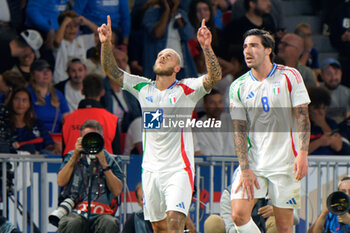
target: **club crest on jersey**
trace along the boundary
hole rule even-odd
[[[170,104],[175,104],[177,100],[175,95],[174,94],[170,94],[169,96],[169,100]]]
[[[281,86],[280,82],[277,82],[273,83],[273,92],[276,96],[277,95],[280,93]]]

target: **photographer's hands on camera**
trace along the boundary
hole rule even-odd
[[[80,159],[82,155],[87,156],[89,156],[88,155],[84,153],[84,150],[82,146],[82,141],[83,137],[79,137],[76,142],[75,147],[74,153],[73,154],[70,160],[74,163],[75,163]],[[103,150],[96,154],[96,157],[102,168],[103,169],[107,168],[108,166],[108,164],[106,160],[104,150]]]
[[[338,217],[338,221],[341,223],[345,224],[350,225],[350,213],[346,213],[342,215],[339,215]]]

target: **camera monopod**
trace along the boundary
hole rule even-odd
[[[88,160],[90,160],[89,172],[88,193],[88,206],[87,221],[86,228],[85,232],[89,232],[90,225],[89,218],[90,220],[91,208],[91,203],[92,187],[93,169],[96,162],[95,157],[96,159],[96,154],[97,154],[103,150],[104,146],[104,140],[101,134],[100,134],[96,132],[90,132],[85,135],[82,140],[82,146],[84,150],[84,151],[88,156]]]

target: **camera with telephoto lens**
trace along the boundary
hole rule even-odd
[[[342,215],[349,212],[350,208],[350,198],[346,193],[339,191],[338,191],[331,193],[327,198],[327,207],[330,212],[335,215]]]
[[[104,146],[104,140],[101,134],[100,134],[96,132],[89,132],[91,133],[87,133],[83,138],[81,143],[84,150],[84,153],[88,154],[91,159],[94,159],[96,154],[103,150]]]
[[[59,222],[62,217],[67,215],[71,212],[75,205],[74,200],[71,198],[67,198],[62,201],[57,209],[52,212],[49,216],[49,222],[53,225],[57,227],[58,227]]]

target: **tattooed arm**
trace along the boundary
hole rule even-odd
[[[247,140],[247,130],[246,121],[242,120],[233,120],[232,122],[233,126],[234,140],[234,144],[235,154],[237,155],[238,159],[240,165],[242,170],[249,169],[249,167],[247,155],[248,151]]]
[[[296,179],[299,180],[303,178],[307,173],[308,167],[308,159],[307,159],[309,143],[310,141],[310,124],[308,110],[308,106],[307,104],[303,104],[295,107],[293,109],[294,114],[297,120],[297,128],[299,136],[299,147],[298,154],[294,163],[294,172],[296,176]]]
[[[234,136],[234,144],[235,152],[238,158],[241,170],[241,174],[239,184],[234,192],[237,192],[241,187],[243,191],[242,198],[243,198],[246,191],[248,200],[254,200],[254,185],[259,189],[260,187],[256,177],[252,170],[250,169],[248,161],[248,155],[247,134],[247,130],[246,121],[242,120],[232,120]]]
[[[113,54],[113,46],[111,40],[112,36],[111,21],[110,16],[107,16],[107,25],[103,24],[102,26],[98,28],[99,36],[102,45],[101,48],[101,62],[103,69],[107,76],[117,84],[122,87],[123,85],[123,73],[118,66]]]
[[[203,85],[206,91],[210,91],[213,87],[222,77],[222,72],[217,58],[212,49],[211,45],[212,39],[212,35],[210,31],[205,25],[205,18],[204,20],[203,18],[201,27],[198,29],[197,38],[203,50],[206,62],[206,66],[208,73],[204,78],[203,81]]]

